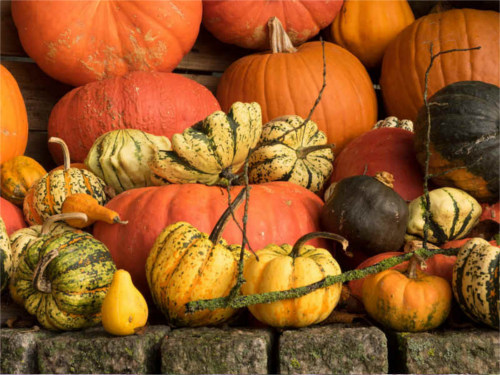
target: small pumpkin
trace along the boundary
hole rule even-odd
[[[306,121],[299,116],[291,115],[274,119],[263,126],[259,145],[251,154],[249,158],[248,173],[250,183],[261,183],[275,181],[289,181],[302,186],[314,192],[320,191],[332,171],[332,164],[334,157],[332,150],[333,145],[327,144],[326,136],[313,121]]]
[[[82,212],[86,214],[87,218],[86,220],[70,219],[66,219],[66,223],[71,226],[77,228],[85,228],[97,221],[103,221],[109,224],[117,223],[122,224],[127,224],[127,221],[122,221],[120,218],[118,213],[103,206],[99,205],[98,201],[90,195],[82,193],[78,193],[67,196],[62,205],[62,213]]]
[[[462,310],[473,320],[490,326],[498,330],[499,326],[500,298],[499,290],[500,286],[499,277],[500,247],[492,245],[485,240],[480,238],[473,238],[460,248],[455,266],[453,270],[453,292]]]
[[[414,131],[413,123],[412,121],[407,119],[403,119],[401,120],[394,116],[390,116],[386,118],[378,121],[374,125],[373,129],[384,128],[398,128],[412,132]]]
[[[39,179],[47,173],[45,169],[35,160],[29,157],[23,155],[19,155],[7,161],[1,165],[0,170],[1,191],[2,197],[19,206],[22,206],[24,198],[28,189]]]
[[[11,246],[9,238],[5,224],[2,218],[0,216],[0,292],[3,291],[8,284],[10,276],[12,273],[13,266],[12,259],[12,253]]]
[[[318,232],[302,236],[294,245],[284,244],[280,246],[271,244],[256,252],[257,257],[250,257],[246,262],[244,268],[244,277],[246,281],[242,287],[242,294],[247,295],[292,289],[312,284],[329,276],[339,275],[341,271],[340,267],[328,250],[304,244],[311,239],[320,236],[341,242],[344,248],[348,245],[346,240],[340,236],[328,233]],[[274,327],[303,327],[319,323],[329,316],[339,301],[342,287],[342,283],[337,283],[326,288],[322,288],[299,298],[283,300],[265,304],[249,305],[249,309],[253,316],[261,322]]]
[[[216,111],[202,121],[187,129],[181,134],[173,134],[172,139],[172,151],[157,150],[149,166],[154,174],[152,178],[153,183],[157,185],[163,185],[167,183],[203,183],[209,185],[228,183],[224,172],[236,173],[243,165],[250,150],[256,146],[262,131],[262,122],[261,109],[258,103],[245,103],[237,102],[232,105],[227,114],[221,111]]]
[[[465,237],[470,230],[477,224],[482,213],[482,209],[480,205],[472,196],[461,190],[449,187],[431,190],[429,193],[430,205],[429,209],[430,211],[428,237],[429,241],[435,244],[440,245],[448,241]],[[414,200],[408,205],[409,211],[409,218],[406,231],[408,235],[405,237],[409,240],[416,238],[420,239],[424,237],[425,215],[425,194]]]
[[[387,328],[397,331],[420,332],[436,328],[444,322],[450,312],[452,296],[451,287],[448,281],[440,277],[429,275],[417,269],[417,265],[420,261],[414,256],[410,261],[406,272],[391,269],[367,276],[364,281],[362,291],[362,300],[366,310],[373,319]]]
[[[135,129],[118,129],[104,134],[95,141],[86,158],[85,163],[94,174],[102,179],[118,193],[134,188],[152,186],[150,173],[151,174],[148,163],[152,157],[155,150],[171,151],[171,144],[167,137],[161,136],[157,136]]]

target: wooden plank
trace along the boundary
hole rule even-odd
[[[18,37],[17,30],[13,21],[11,14],[11,1],[4,1],[0,1],[1,5],[0,11],[1,33],[1,54],[9,56],[26,56]]]

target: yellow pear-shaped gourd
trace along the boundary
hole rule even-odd
[[[136,329],[145,326],[148,318],[148,306],[143,296],[133,284],[130,274],[124,270],[118,270],[115,273],[110,287],[102,304],[101,313],[102,311],[102,325],[107,332],[116,335],[129,335],[134,333]]]

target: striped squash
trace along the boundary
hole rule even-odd
[[[208,185],[227,184],[227,174],[237,172],[243,165],[250,150],[256,146],[262,131],[262,117],[260,105],[256,103],[246,103],[236,102],[231,107],[227,114],[221,111],[216,111],[202,121],[187,129],[181,134],[174,134],[172,138],[172,151],[158,151],[151,162],[150,167],[154,174],[152,180],[155,185],[163,185],[169,183],[203,183]]]
[[[151,186],[151,178],[148,163],[156,150],[171,151],[171,145],[169,139],[164,136],[156,136],[137,129],[121,129],[108,132],[99,137],[92,146],[85,160],[85,165],[96,175],[101,178],[118,193],[131,189],[140,187]]]
[[[429,241],[435,244],[440,245],[452,240],[464,238],[468,233],[477,223],[482,213],[482,209],[478,201],[465,192],[456,188],[446,187],[433,190],[429,192],[430,204]],[[409,219],[406,231],[406,241],[423,238],[424,232],[425,194],[410,202],[409,207]]]
[[[249,177],[250,183],[262,183],[274,181],[289,181],[302,186],[314,192],[320,191],[333,170],[332,164],[334,157],[331,144],[327,144],[327,135],[318,129],[318,125],[311,120],[304,124],[304,119],[295,115],[290,115],[277,118],[267,123],[263,127],[259,146],[252,153],[249,159]]]
[[[73,330],[95,325],[101,321],[100,309],[116,268],[108,250],[102,243],[87,233],[68,232],[47,237],[40,241],[36,241],[21,254],[12,286],[14,293],[21,298],[27,311],[31,314],[36,316],[40,324],[47,329],[54,330]]]
[[[67,195],[78,193],[85,193],[91,195],[102,205],[106,203],[108,199],[105,192],[106,185],[104,181],[89,171],[84,169],[70,167],[70,159],[67,147],[63,140],[56,138],[52,138],[48,141],[56,143],[61,145],[64,151],[64,169],[51,171],[40,179],[31,187],[26,196],[23,205],[23,211],[27,222],[31,225],[42,224],[44,220],[53,215],[61,213],[62,205]]]
[[[0,291],[3,291],[8,284],[9,278],[12,272],[12,254],[10,242],[6,227],[4,221],[0,216],[0,278],[1,286]]]
[[[480,238],[473,238],[460,248],[455,265],[453,269],[453,292],[457,301],[464,312],[473,320],[490,326],[499,330],[500,297],[499,292],[500,285],[499,276],[500,248],[492,245],[485,240]]]

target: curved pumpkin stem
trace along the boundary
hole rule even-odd
[[[71,219],[75,219],[80,220],[85,222],[88,221],[88,217],[85,213],[77,212],[73,212],[71,213],[64,213],[53,215],[46,219],[42,225],[41,233],[42,235],[46,235],[49,233],[49,229],[52,224],[58,221],[66,220]]]
[[[34,273],[33,282],[33,286],[39,291],[47,294],[51,293],[51,284],[45,275],[45,271],[47,267],[53,259],[59,255],[58,249],[54,249],[43,256],[41,260],[38,263],[35,269]]]
[[[55,143],[59,144],[62,148],[64,160],[64,169],[65,171],[69,169],[71,160],[70,159],[70,155],[69,150],[66,143],[60,138],[56,137],[51,137],[48,142],[51,143]]]
[[[307,242],[315,238],[322,238],[331,239],[336,241],[342,244],[343,249],[345,252],[348,246],[348,240],[343,237],[337,234],[332,233],[328,232],[312,232],[301,237],[297,240],[291,251],[290,255],[294,260],[298,255],[300,250],[305,244]]]
[[[284,29],[282,24],[277,17],[271,17],[268,21],[268,25],[270,40],[270,44],[272,53],[292,53],[297,51]]]
[[[309,153],[329,148],[332,149],[335,147],[335,144],[327,144],[323,145],[315,145],[301,148],[297,150],[297,154],[298,158],[306,158]]]
[[[228,208],[224,212],[219,219],[215,225],[208,239],[214,244],[218,243],[223,232],[226,226],[229,221],[229,218],[236,209],[238,208],[242,201],[244,196],[246,195],[246,190],[247,189],[243,188]]]
[[[419,265],[423,262],[425,262],[424,259],[416,254],[414,254],[412,258],[409,261],[408,269],[407,270],[407,274],[410,279],[416,279],[417,277],[417,269]]]

